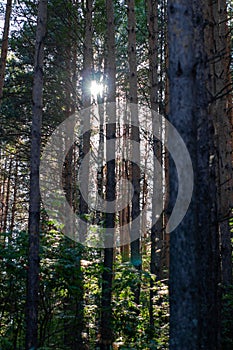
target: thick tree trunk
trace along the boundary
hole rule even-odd
[[[44,50],[44,43],[46,30],[47,14],[47,0],[40,0],[38,6],[38,12],[35,49],[34,73],[33,94],[33,110],[31,136],[31,150],[30,173],[30,186],[29,209],[29,251],[28,262],[29,266],[27,280],[27,294],[26,317],[26,350],[37,349],[38,345],[38,320],[39,266],[39,244],[40,222],[40,199],[39,176],[40,155],[41,137],[42,105],[43,106],[42,98],[43,92],[43,72]]]
[[[219,260],[217,218],[215,204],[216,200],[215,167],[214,161],[215,157],[213,142],[213,128],[212,121],[207,112],[208,106],[206,83],[208,72],[207,60],[204,44],[204,24],[203,9],[205,5],[202,0],[189,1],[185,0],[170,0],[168,4],[169,65],[170,121],[177,129],[184,141],[192,159],[194,174],[194,188],[192,200],[185,217],[178,227],[171,233],[170,256],[170,349],[212,349],[218,349],[218,278]],[[174,162],[170,161],[169,167],[170,177],[170,202],[174,205],[178,186],[178,182],[175,170]],[[168,137],[168,142],[172,142]]]
[[[196,221],[195,213],[197,209],[196,204],[197,199],[193,195],[193,200],[185,217],[179,227],[171,233],[170,238],[170,350],[193,350],[198,349],[198,311],[199,307],[198,298],[197,252]],[[193,54],[193,36],[194,32],[192,20],[192,1],[182,0],[170,0],[168,3],[168,32],[169,54],[169,85],[170,109],[169,120],[177,129],[184,140],[192,157],[193,164],[196,164],[196,141],[195,118],[192,109],[195,104],[195,100],[194,93],[195,83],[192,72],[195,66],[195,62]],[[173,162],[169,162],[170,184],[170,204],[174,206],[178,185]]]

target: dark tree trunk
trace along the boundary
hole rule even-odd
[[[11,214],[10,228],[11,238],[14,228],[15,221],[16,207],[17,202],[18,188],[18,181],[19,183],[18,174],[19,160],[20,159],[16,158],[14,174],[14,178],[13,195],[13,200]]]
[[[43,89],[43,72],[44,50],[44,42],[46,30],[47,14],[47,0],[40,0],[38,6],[38,11],[36,35],[34,71],[33,94],[33,109],[31,139],[31,150],[30,173],[30,186],[29,209],[29,249],[28,262],[29,266],[27,280],[27,294],[26,317],[26,350],[37,349],[38,345],[38,326],[39,274],[39,244],[40,222],[40,200],[39,177],[40,154],[41,138],[42,107],[43,105],[42,99]]]
[[[12,157],[10,160],[8,172],[7,184],[6,189],[6,193],[5,208],[4,217],[3,232],[6,233],[9,227],[9,220],[8,216],[9,212],[9,207],[10,193],[11,187],[12,169],[12,164],[13,162]]]
[[[155,127],[154,118],[158,118],[156,114],[159,112],[159,95],[158,68],[158,5],[157,1],[151,0],[147,0],[148,19],[149,41],[149,71],[150,93],[150,100],[152,112],[152,123],[153,135],[158,134],[162,135],[162,125],[159,126],[161,130],[156,130]],[[155,275],[157,280],[161,280],[162,278],[164,246],[163,231],[163,213],[162,213],[156,223],[151,227],[151,253],[150,270],[153,275]],[[157,194],[157,190],[162,188],[162,178],[158,174],[156,161],[155,163],[154,161],[153,180],[152,214],[152,215],[156,216],[156,209],[158,205],[157,200],[159,199],[163,203],[163,194],[161,193]],[[160,163],[162,166],[162,145],[160,141],[153,138],[153,150],[154,156]],[[150,286],[150,324],[152,328],[154,325],[153,309],[154,289],[154,284],[153,279],[151,279]],[[153,219],[154,222],[155,217]]]
[[[132,149],[132,158],[137,160],[137,164],[132,162],[131,167],[131,175],[133,188],[134,192],[132,200],[131,225],[130,236],[131,234],[131,261],[135,268],[140,272],[142,264],[141,259],[140,234],[141,236],[140,228],[140,224],[139,220],[135,221],[140,217],[140,165],[140,145],[139,126],[137,104],[138,100],[137,91],[137,69],[136,46],[136,29],[135,6],[134,0],[127,0],[128,28],[128,49],[129,71],[129,93],[128,100],[130,104],[131,130],[131,140],[134,141]],[[136,304],[139,304],[140,294],[140,285],[138,284],[134,289],[134,295]]]
[[[115,34],[114,13],[114,9],[112,0],[106,0],[107,26],[107,53],[106,64],[107,98],[106,119],[107,117],[106,132],[106,140],[107,142],[111,140],[111,146],[107,146],[106,150],[107,162],[106,187],[106,200],[110,202],[116,200],[115,160],[115,149],[116,127],[116,112],[115,108],[116,96],[116,68],[115,45]],[[106,213],[105,241],[108,245],[104,250],[104,267],[102,287],[101,316],[101,329],[100,350],[111,350],[113,339],[112,310],[111,306],[112,292],[113,255],[114,234],[108,234],[108,228],[113,229],[115,226],[115,213]]]
[[[122,262],[126,262],[129,261],[130,255],[130,232],[129,228],[130,216],[129,194],[127,191],[127,186],[125,181],[121,189],[122,193],[124,193],[127,199],[127,203],[126,207],[121,210],[119,214],[120,231],[121,251]],[[130,181],[129,164],[127,161],[129,154],[128,139],[129,141],[129,126],[126,120],[127,116],[124,116],[123,134],[122,155],[122,161],[120,173],[122,178],[120,179]]]
[[[86,0],[85,19],[85,26],[84,49],[83,61],[82,88],[82,107],[84,110],[82,122],[82,128],[87,131],[82,135],[81,143],[82,141],[80,158],[81,162],[85,156],[86,158],[86,165],[85,170],[80,175],[79,181],[82,183],[83,190],[88,198],[89,172],[90,168],[89,167],[90,158],[89,154],[90,148],[90,138],[91,134],[90,127],[90,111],[89,107],[91,106],[91,96],[90,89],[92,77],[93,65],[93,59],[92,36],[92,22],[93,0]],[[88,204],[84,199],[82,195],[80,195],[79,211],[82,219],[80,226],[81,234],[81,241],[85,239],[87,231],[87,225],[85,219],[85,215],[88,214]]]
[[[207,81],[210,71],[208,52],[204,38],[204,30],[206,21],[205,14],[206,1],[202,0],[193,0],[193,17],[195,46],[194,50],[196,59],[195,74],[195,86],[196,104],[194,111],[197,122],[196,126],[197,128],[197,186],[196,190],[197,196],[197,208],[198,220],[197,224],[198,252],[197,259],[198,263],[199,285],[199,347],[211,349],[215,350],[219,349],[219,332],[220,328],[219,305],[220,263],[219,236],[217,218],[217,201],[216,178],[217,163],[216,160],[216,150],[214,144],[214,122],[213,117],[208,110],[209,103],[208,96]]]
[[[198,296],[197,244],[196,229],[197,224],[195,215],[197,198],[194,197],[197,193],[194,193],[192,202],[186,215],[179,227],[171,233],[170,238],[170,350],[191,350],[198,349],[198,311],[199,307]],[[193,54],[193,38],[194,32],[192,20],[192,1],[183,0],[179,1],[175,0],[170,0],[168,3],[168,32],[169,54],[169,97],[170,107],[169,120],[175,126],[186,143],[189,147],[188,149],[192,157],[193,164],[196,165],[196,141],[195,118],[192,108],[195,104],[194,90],[195,86],[195,82],[192,72],[195,66],[195,62]],[[170,162],[169,166],[170,180],[170,206],[174,205],[178,185],[176,176],[174,163]]]
[[[64,311],[65,315],[64,320],[64,346],[70,350],[83,349],[84,347],[82,336],[83,326],[84,328],[83,319],[83,278],[80,264],[81,258],[81,250],[78,244],[65,237],[65,243],[68,249],[70,249],[74,254],[78,254],[76,260],[71,259],[70,263],[73,269],[73,275],[66,281],[68,292],[64,304]],[[66,122],[68,135],[70,135],[70,139],[65,141],[69,144],[74,144],[74,136],[75,123],[71,120],[67,119],[75,113],[76,105],[76,89],[77,79],[76,75],[77,69],[77,43],[69,33],[64,46],[65,52],[66,81],[65,79],[66,109],[65,113],[67,120]],[[77,204],[76,199],[75,152],[75,148],[71,147],[66,156],[64,167],[64,191],[66,195],[66,199],[74,213]],[[74,223],[72,218],[67,217],[66,220],[64,229],[68,237],[74,237],[74,241],[78,235],[74,227]],[[76,19],[70,16],[68,20],[68,28],[72,29],[76,24]],[[69,4],[74,12],[77,13],[78,9],[76,2],[69,1]],[[70,288],[70,286],[75,286],[75,288]],[[64,146],[67,150],[67,145]]]
[[[208,114],[208,102],[206,86],[206,81],[208,73],[207,59],[204,44],[204,24],[203,9],[205,5],[203,1],[170,0],[168,4],[169,73],[170,112],[169,117],[170,121],[177,129],[186,144],[192,160],[194,173],[194,189],[191,203],[185,217],[178,227],[171,233],[170,248],[170,349],[218,349],[218,280],[219,258],[217,220],[215,204],[216,200],[215,172],[213,138],[213,128],[212,121]],[[178,182],[175,169],[174,162],[170,161],[169,167],[170,177],[170,204],[174,206],[178,186]],[[172,146],[172,141],[168,137],[168,141]]]
[[[3,95],[3,91],[5,74],[6,64],[8,48],[9,29],[10,27],[10,20],[12,8],[12,0],[7,0],[5,16],[4,27],[2,41],[1,53],[0,66],[0,106],[1,104]]]
[[[6,202],[7,176],[8,169],[7,168],[8,164],[8,160],[6,156],[4,153],[5,158],[3,174],[1,180],[1,194],[0,192],[1,198],[1,206],[0,225],[0,233],[4,232],[3,228],[4,226],[4,222],[6,206]],[[5,240],[5,236],[6,235],[0,237],[0,239],[1,243],[4,244]]]
[[[218,210],[218,214],[220,237],[222,264],[222,281],[224,285],[231,284],[232,280],[231,236],[229,221],[231,214],[231,210],[233,202],[233,193],[232,189],[233,185],[232,166],[232,128],[231,121],[232,111],[228,111],[229,96],[231,93],[231,80],[229,80],[229,73],[230,61],[229,44],[227,35],[228,31],[227,24],[227,8],[226,1],[222,0],[215,1],[209,0],[206,6],[206,15],[208,26],[206,26],[205,35],[206,46],[210,62],[210,75],[207,83],[209,94],[209,109],[214,121],[215,133],[215,145],[218,151],[217,156],[217,162]]]

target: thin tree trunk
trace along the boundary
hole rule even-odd
[[[9,207],[10,193],[11,178],[12,174],[11,175],[12,169],[12,161],[13,163],[12,157],[9,162],[8,176],[7,180],[6,193],[5,208],[4,215],[3,232],[7,233],[8,223],[9,223],[8,218]]]
[[[1,104],[3,95],[3,91],[5,74],[6,64],[8,48],[9,29],[10,27],[10,19],[12,8],[12,0],[7,0],[5,16],[4,27],[3,34],[1,51],[0,68],[0,106]]]
[[[31,150],[30,173],[30,184],[29,207],[29,251],[28,262],[29,266],[27,280],[27,294],[26,317],[26,350],[37,349],[38,345],[38,322],[39,278],[39,244],[40,222],[40,199],[39,176],[40,157],[41,135],[42,109],[43,104],[42,100],[43,94],[43,72],[44,50],[44,43],[46,30],[47,16],[47,0],[40,0],[38,6],[38,10],[36,36],[35,51],[34,72],[33,95],[33,110],[31,136]]]
[[[209,95],[209,107],[210,113],[213,118],[215,131],[215,146],[217,150],[216,157],[216,184],[218,188],[217,193],[217,201],[218,225],[220,237],[216,238],[216,247],[211,247],[215,253],[219,247],[219,240],[220,238],[221,261],[221,272],[218,268],[219,275],[217,281],[214,275],[212,279],[216,280],[216,283],[221,281],[224,288],[227,288],[232,282],[232,259],[231,232],[229,222],[233,200],[232,181],[232,110],[228,110],[229,102],[229,96],[231,96],[231,77],[229,80],[230,64],[231,59],[230,54],[230,45],[228,39],[227,16],[227,8],[226,1],[222,0],[213,1],[209,0],[206,5],[205,10],[205,14],[208,25],[205,29],[205,38],[207,51],[209,56],[210,68],[210,72],[207,84]],[[220,299],[220,291],[216,291],[219,293],[213,299],[215,315],[212,315],[218,322],[221,317],[221,304]],[[221,329],[219,324],[211,320],[210,327],[214,329],[217,336],[218,346],[221,340],[220,335]]]
[[[7,170],[8,160],[5,153],[5,159],[3,172],[1,184],[1,207],[0,226],[0,231],[1,233],[5,231],[3,229],[4,227],[4,223],[6,203],[6,197],[7,179]],[[3,237],[2,235],[0,239],[2,244],[4,244],[5,240],[5,235]]]
[[[77,236],[73,219],[67,217],[64,229],[66,229],[68,234],[73,236],[73,241],[66,238],[65,241],[66,246],[72,250],[75,254],[79,253],[79,257],[75,263],[72,258],[73,269],[73,273],[71,277],[67,282],[68,295],[65,299],[64,308],[65,313],[64,324],[64,346],[70,350],[83,349],[84,347],[82,336],[83,326],[84,328],[83,319],[84,315],[83,304],[83,278],[81,268],[81,250],[76,242]],[[77,79],[76,75],[77,67],[77,43],[68,33],[67,41],[65,46],[66,68],[66,105],[67,131],[71,139],[67,140],[68,144],[74,144],[74,136],[75,123],[71,120],[67,119],[75,113],[76,103],[76,89]],[[76,207],[75,198],[76,189],[75,176],[75,148],[72,146],[67,154],[65,161],[64,186],[67,201],[74,212]],[[70,0],[70,5],[73,11],[77,14],[78,8],[76,2]],[[76,23],[72,15],[69,19],[68,27],[71,29]],[[69,288],[69,286],[75,286],[75,289]],[[65,147],[67,150],[67,145]]]
[[[170,234],[166,231],[166,227],[168,222],[167,211],[169,200],[169,153],[166,146],[167,144],[167,131],[165,128],[164,145],[165,145],[164,150],[164,177],[165,185],[164,206],[164,228],[165,234],[164,232],[165,248],[165,267],[168,272],[169,268],[169,262],[170,256],[169,252],[170,240]],[[165,82],[165,104],[164,108],[165,112],[165,117],[167,118],[169,114],[169,81],[168,76],[166,73]],[[167,27],[166,30],[166,38],[165,59],[165,71],[168,72],[168,38]]]
[[[128,100],[130,104],[131,130],[131,140],[134,141],[132,149],[132,159],[137,160],[137,164],[132,162],[131,168],[132,174],[132,183],[134,191],[132,200],[131,225],[131,261],[135,268],[140,272],[142,263],[141,260],[140,234],[141,236],[139,219],[140,217],[140,164],[140,146],[139,125],[137,105],[138,100],[137,91],[137,70],[136,47],[136,29],[135,6],[134,0],[127,0],[128,28],[128,49],[129,71],[129,93]],[[134,295],[136,304],[139,304],[140,294],[140,285],[138,284],[134,290]]]
[[[129,261],[130,253],[130,233],[129,231],[130,215],[129,194],[127,190],[127,186],[126,182],[124,182],[121,189],[127,198],[127,203],[126,207],[121,210],[119,214],[120,228],[121,252],[122,262],[126,262]],[[121,175],[121,179],[124,181],[130,181],[129,166],[129,162],[127,162],[129,149],[128,148],[128,144],[127,140],[129,140],[129,125],[127,125],[126,117],[124,114],[124,124],[122,127],[123,136],[122,153]]]
[[[112,0],[106,0],[107,26],[107,54],[106,65],[107,87],[108,89],[107,98],[106,119],[107,117],[106,130],[106,140],[111,142],[111,146],[107,146],[106,150],[107,162],[106,189],[106,200],[111,202],[116,199],[115,161],[115,149],[116,127],[116,111],[115,107],[116,97],[116,68],[115,45],[114,9]],[[112,293],[112,283],[113,263],[114,253],[113,255],[114,234],[108,234],[109,227],[111,230],[115,228],[115,212],[113,213],[106,213],[105,243],[109,246],[104,249],[104,269],[102,279],[102,291],[101,314],[101,329],[100,350],[110,350],[112,347],[113,338],[112,311],[111,305]]]
[[[19,161],[17,157],[15,165],[14,178],[13,196],[13,201],[12,206],[11,217],[10,228],[11,238],[14,228],[15,219],[16,207],[17,200],[18,188],[18,171]]]
[[[230,227],[228,223],[231,215],[231,210],[233,202],[233,194],[232,187],[233,183],[232,170],[232,136],[231,113],[228,113],[228,109],[229,96],[231,93],[231,82],[229,78],[230,59],[229,52],[229,44],[227,36],[227,12],[226,1],[220,0],[217,1],[209,0],[206,10],[206,15],[209,24],[206,28],[205,35],[206,44],[210,61],[210,76],[208,80],[208,87],[210,94],[209,98],[210,104],[210,112],[214,119],[215,133],[215,145],[218,149],[217,170],[218,202],[218,211],[219,227],[221,243],[222,269],[222,282],[226,285],[230,284],[232,280],[231,238]]]
[[[158,47],[158,2],[153,0],[147,0],[148,18],[149,44],[149,70],[150,92],[150,99],[152,114],[153,135],[160,133],[161,135],[162,125],[160,130],[155,130],[154,127],[155,124],[153,118],[158,117],[153,113],[158,113],[159,109],[158,96]],[[150,270],[153,275],[156,275],[157,280],[161,279],[162,275],[161,266],[162,261],[163,239],[162,234],[163,226],[162,213],[159,219],[151,228],[151,253]],[[157,194],[155,192],[163,186],[156,186],[158,180],[163,180],[157,178],[157,173],[156,164],[154,161],[153,168],[153,186],[152,209],[152,215],[156,216],[156,209],[157,205],[156,200]],[[151,279],[150,286],[150,306],[149,310],[150,316],[150,326],[154,327],[153,306],[154,293],[153,286],[154,286],[153,279]],[[162,149],[160,141],[153,138],[153,149],[154,157],[162,163]],[[161,192],[161,201],[163,200]]]
[[[83,61],[82,90],[82,106],[84,110],[82,122],[82,128],[87,131],[82,135],[82,140],[81,155],[81,160],[86,156],[86,165],[85,169],[82,173],[79,180],[82,185],[83,190],[88,198],[89,175],[90,167],[89,168],[90,157],[89,153],[90,149],[90,138],[91,134],[90,127],[90,112],[91,100],[91,96],[90,89],[92,77],[93,65],[93,59],[92,36],[92,22],[93,0],[86,0],[85,19],[85,26],[84,49]],[[88,204],[84,199],[82,195],[80,195],[79,209],[82,220],[80,226],[81,233],[83,241],[85,240],[87,229],[85,215],[88,214]]]

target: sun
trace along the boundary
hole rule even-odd
[[[104,89],[103,84],[98,82],[94,80],[91,83],[90,90],[93,97],[96,98],[97,96],[101,96],[103,95],[103,91]]]

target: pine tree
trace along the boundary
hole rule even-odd
[[[6,63],[8,48],[9,34],[10,24],[10,20],[12,9],[12,0],[7,0],[5,16],[4,27],[3,33],[1,50],[0,67],[0,106],[1,104],[1,103],[3,95],[4,79],[5,77]]]
[[[170,248],[170,349],[196,349],[203,348],[218,349],[218,282],[219,258],[216,204],[215,157],[213,142],[213,121],[208,113],[208,99],[206,85],[208,70],[206,50],[204,42],[204,31],[205,21],[203,9],[205,5],[203,1],[199,0],[192,1],[174,0],[168,2],[168,32],[169,54],[169,88],[170,106],[169,120],[176,128],[186,144],[192,160],[194,173],[194,188],[191,204],[183,220],[177,228],[171,233]],[[178,181],[173,161],[170,161],[169,167],[170,179],[170,201],[174,206],[178,185]],[[172,142],[168,136],[168,142]]]
[[[110,142],[111,146],[108,145],[106,149],[107,163],[106,186],[106,201],[113,202],[116,198],[115,162],[115,149],[116,127],[116,109],[115,105],[116,101],[116,68],[115,45],[115,34],[114,9],[112,0],[106,0],[107,26],[107,32],[106,45],[107,49],[106,64],[106,84],[107,82],[106,116],[107,120],[106,125],[106,142]],[[109,228],[114,233],[115,223],[115,213],[108,213],[107,211],[105,222],[105,238],[104,259],[104,269],[102,279],[102,291],[101,314],[101,329],[100,350],[110,350],[112,346],[113,338],[112,309],[111,302],[112,298],[113,258],[114,234],[108,232]]]
[[[28,267],[29,265],[27,280],[27,295],[26,318],[26,350],[36,349],[38,346],[38,313],[39,291],[39,246],[40,224],[40,199],[39,176],[40,155],[41,137],[42,110],[43,104],[42,96],[43,94],[43,75],[44,53],[44,43],[46,31],[47,13],[47,0],[40,0],[38,4],[38,11],[35,48],[34,74],[33,95],[33,111],[31,137],[30,180],[29,216],[29,224],[28,228],[29,232],[29,244]]]

